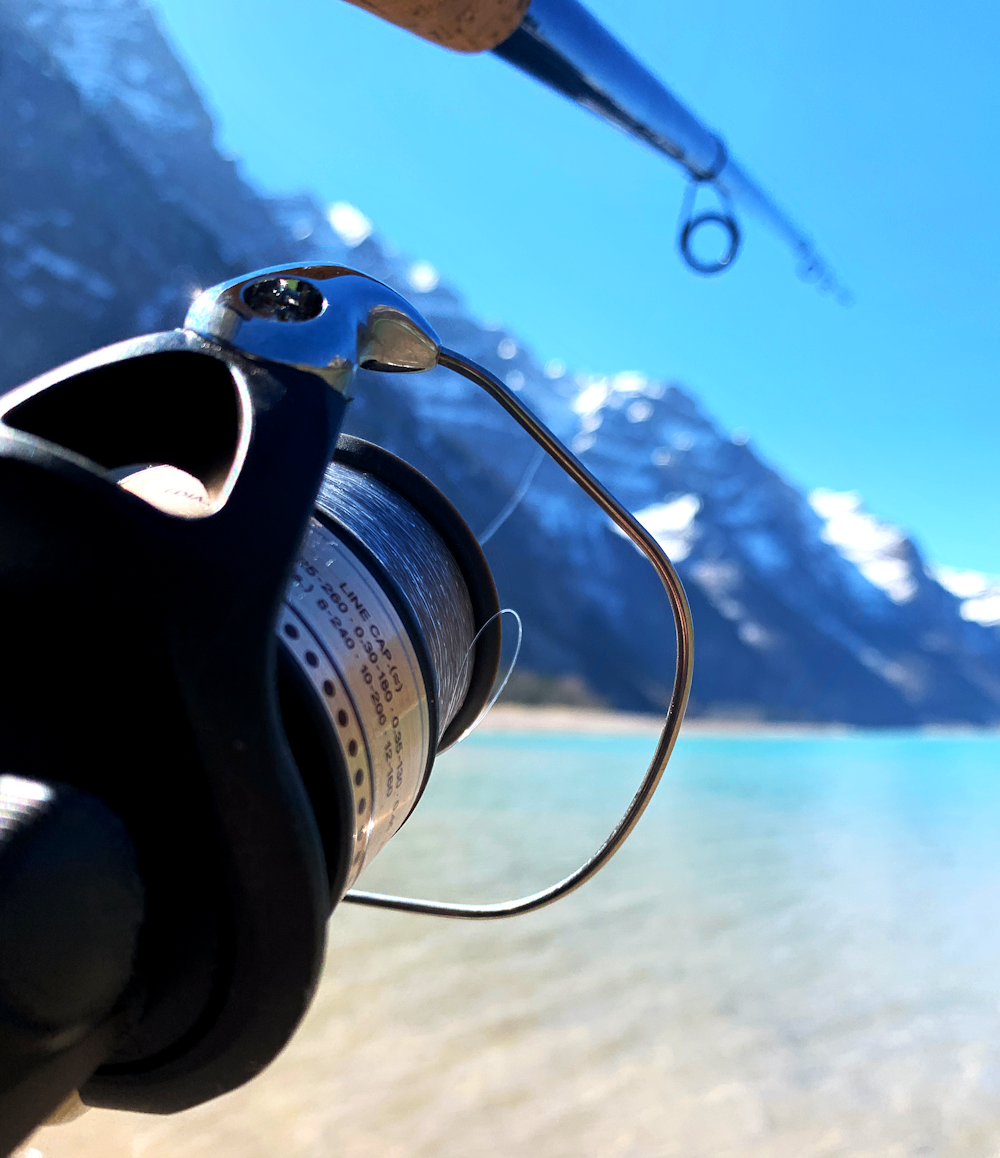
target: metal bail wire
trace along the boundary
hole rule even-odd
[[[483,388],[530,435],[576,484],[602,509],[650,562],[663,584],[671,606],[676,636],[676,662],[673,689],[656,750],[638,789],[620,821],[596,853],[576,871],[550,887],[523,898],[483,905],[454,903],[351,890],[342,899],[355,904],[462,919],[497,919],[535,911],[573,892],[603,868],[628,838],[650,801],[662,777],[676,741],[689,696],[692,674],[692,622],[686,595],[671,562],[654,538],[614,497],[562,442],[519,401],[514,393],[490,372],[455,351],[440,348],[437,363]]]

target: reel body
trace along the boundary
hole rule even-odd
[[[68,785],[96,797],[125,824],[145,894],[145,915],[127,991],[87,1023],[36,1027],[42,1060],[66,1034],[86,1040],[109,1015],[118,1020],[114,1058],[84,1092],[90,1103],[160,1111],[182,1108],[249,1078],[279,1050],[309,1002],[320,963],[329,904],[320,834],[282,728],[276,691],[274,625],[276,610],[343,413],[344,399],[313,376],[290,368],[267,368],[187,333],[175,333],[110,347],[6,397],[0,439],[0,582],[8,611],[0,715],[3,769],[39,783]],[[209,519],[170,517],[118,485],[112,472],[135,462],[170,463],[200,478],[224,500]],[[188,432],[217,391],[218,421],[204,447],[185,454]],[[143,414],[123,415],[122,395],[143,396]]]
[[[592,876],[627,837],[661,776],[682,716],[690,680],[690,623],[676,574],[650,537],[504,387],[446,350],[413,308],[382,284],[335,266],[261,272],[207,291],[193,304],[184,329],[116,344],[60,368],[0,398],[0,591],[8,612],[0,693],[0,775],[0,1153],[10,1149],[77,1087],[87,1104],[169,1113],[222,1094],[256,1075],[285,1044],[310,1002],[321,965],[328,913],[341,900],[457,916],[500,916],[546,904]],[[530,899],[480,909],[352,892],[357,876],[411,814],[437,755],[479,719],[496,677],[501,636],[496,587],[475,537],[448,501],[413,468],[372,444],[338,437],[354,370],[419,371],[440,363],[484,385],[653,560],[671,596],[678,631],[678,679],[657,754],[628,812],[601,851],[572,877]],[[65,921],[65,889],[19,851],[40,846],[59,808],[28,809],[17,793],[44,800],[83,797],[96,819],[73,864],[87,896],[120,918],[82,931]],[[50,968],[55,927],[69,929],[61,955],[91,961],[101,997],[54,1013],[20,982]],[[15,953],[3,939],[11,896],[52,917]],[[113,830],[122,853],[101,877],[88,850]]]

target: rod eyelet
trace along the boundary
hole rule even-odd
[[[696,272],[705,275],[719,274],[730,266],[737,256],[742,240],[738,223],[732,214],[716,211],[705,211],[686,220],[682,228],[678,242],[681,255],[688,266]],[[692,250],[692,242],[698,230],[709,224],[719,225],[727,232],[729,239],[728,246],[722,255],[714,261],[706,262],[697,257]]]

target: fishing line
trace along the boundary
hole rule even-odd
[[[484,531],[478,540],[480,546],[484,546],[499,530],[515,511],[526,495],[546,455],[544,449],[539,449],[529,463],[518,487],[508,502]]]
[[[404,497],[374,476],[334,461],[328,469],[317,500],[320,511],[354,535],[359,550],[364,549],[398,588],[413,614],[429,651],[438,707],[438,740],[442,736],[466,697],[471,674],[470,655],[478,638],[470,596],[458,566],[440,535]]]
[[[479,636],[490,624],[493,620],[508,615],[513,617],[517,626],[517,635],[514,653],[509,665],[499,684],[480,713],[459,739],[458,743],[468,737],[479,725],[499,699],[515,669],[521,648],[523,636],[523,624],[520,616],[517,611],[512,608],[503,608],[477,633],[474,643],[478,640]],[[472,652],[471,648],[466,661],[468,664]]]

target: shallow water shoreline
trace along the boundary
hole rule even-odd
[[[452,922],[345,905],[331,919],[324,980],[303,1025],[276,1061],[246,1087],[176,1116],[99,1111],[35,1135],[21,1158],[544,1158],[981,1158],[1000,1155],[1000,929],[995,918],[1000,889],[1000,736],[775,728],[742,721],[689,724],[660,793],[626,848],[598,878],[561,903],[511,922]],[[489,724],[493,732],[451,751],[447,774],[434,776],[420,812],[371,867],[367,889],[461,900],[494,900],[532,891],[566,875],[602,840],[630,793],[659,721],[625,714],[503,705]]]
[[[568,732],[602,734],[657,734],[663,726],[662,716],[572,706],[502,703],[494,706],[476,730],[481,733],[510,732]],[[924,737],[940,736],[950,738],[996,736],[1000,729],[968,725],[927,725],[911,729],[870,729],[843,723],[806,723],[758,720],[742,718],[689,718],[683,722],[681,737],[758,738],[830,738],[886,735],[906,731]]]

